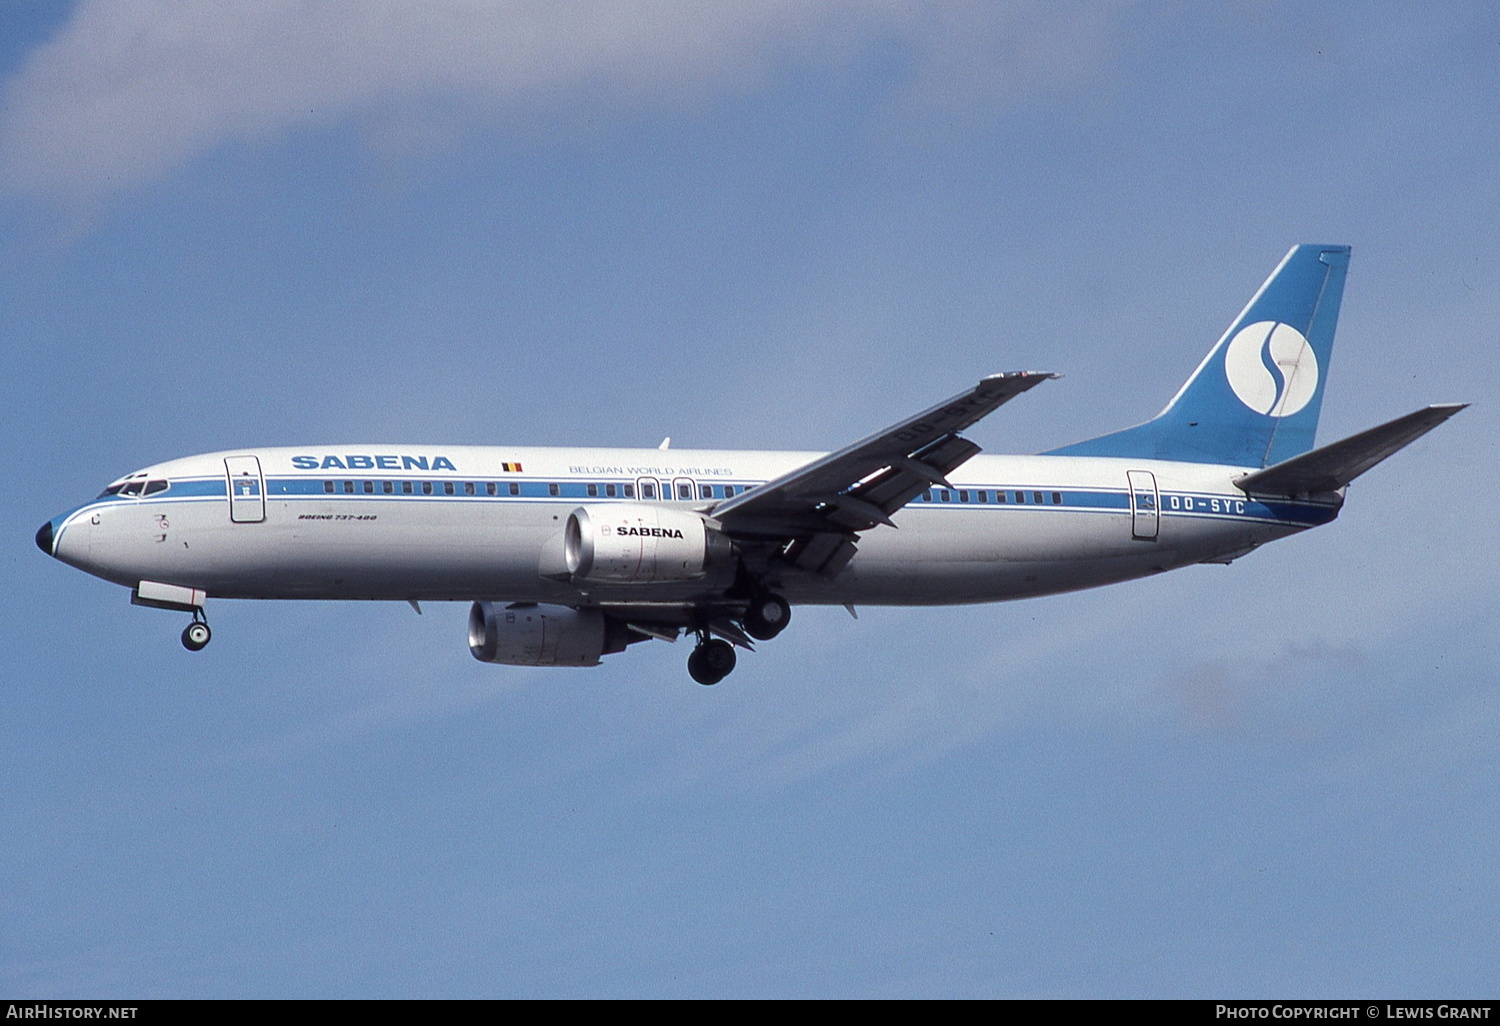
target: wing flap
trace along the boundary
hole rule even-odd
[[[1331,444],[1307,452],[1262,470],[1237,478],[1234,483],[1248,494],[1287,496],[1336,491],[1465,408],[1468,404],[1439,404],[1425,408]]]
[[[948,485],[947,476],[982,449],[957,434],[1011,399],[1057,374],[1032,372],[1011,372],[984,377],[971,389],[855,443],[714,506],[711,515],[724,531],[738,538],[776,544],[781,559],[807,571],[835,577],[855,555],[857,534],[881,525],[894,527],[893,514],[933,484]]]
[[[889,521],[888,517],[933,483],[946,483],[946,476],[981,449],[957,434],[1017,395],[1056,375],[1032,372],[1011,372],[988,376],[971,389],[855,443],[717,505],[711,515],[731,533],[776,534],[780,523],[803,525],[809,513],[818,521],[846,531],[858,532]]]
[[[800,538],[788,545],[783,554],[786,560],[798,568],[832,577],[837,576],[856,554],[857,548],[852,538],[846,535],[832,532],[815,534],[805,538]]]
[[[887,467],[861,482],[849,491],[848,495],[872,506],[888,516],[908,503],[920,493],[935,484],[948,487],[947,475],[982,450],[979,446],[957,435],[949,435],[922,450],[918,456],[897,458]],[[889,520],[877,520],[885,524]]]

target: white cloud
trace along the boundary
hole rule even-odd
[[[1112,9],[1058,7],[1029,0],[1001,3],[954,0],[764,0],[748,3],[707,0],[361,0],[276,0],[228,5],[206,0],[85,0],[57,37],[37,49],[6,85],[0,116],[0,181],[10,191],[96,196],[160,176],[197,154],[226,141],[263,141],[291,129],[420,98],[461,100],[492,111],[538,106],[545,112],[580,94],[607,104],[665,103],[753,86],[768,79],[783,60],[844,65],[881,42],[896,42],[911,59],[910,93],[922,103],[980,104],[1036,84],[1071,79],[1097,62]]]

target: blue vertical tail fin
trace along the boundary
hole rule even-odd
[[[1349,247],[1304,244],[1293,247],[1162,413],[1144,424],[1050,451],[1056,455],[1107,456],[1265,467],[1313,449],[1350,252]]]

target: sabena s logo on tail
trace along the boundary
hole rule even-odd
[[[1226,377],[1236,397],[1247,407],[1261,414],[1279,418],[1297,413],[1309,403],[1316,392],[1319,379],[1319,366],[1314,350],[1302,333],[1290,325],[1273,321],[1257,321],[1239,330],[1226,347],[1224,365]]]
[[[1301,244],[1292,248],[1215,343],[1182,388],[1156,417],[1146,423],[1050,451],[1058,455],[1170,460],[1263,468],[1313,449],[1322,396],[1328,383],[1334,334],[1349,260],[1348,246]]]

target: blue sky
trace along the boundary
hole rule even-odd
[[[777,0],[734,12],[676,0],[548,5],[111,3],[17,0],[0,10],[0,409],[12,470],[0,504],[11,600],[0,624],[0,992],[30,996],[1493,996],[1500,850],[1494,484],[1500,261],[1500,16],[1492,4],[980,4]],[[1064,372],[971,432],[990,451],[1034,452],[1135,422],[1157,411],[1292,243],[1349,243],[1354,252],[1319,439],[1331,440],[1435,401],[1475,406],[1358,482],[1339,521],[1236,562],[1032,603],[947,610],[798,610],[795,625],[712,690],[689,682],[683,645],[644,645],[587,672],[479,665],[464,648],[462,606],[218,603],[210,648],[184,653],[178,616],[128,606],[126,592],[43,558],[30,541],[37,525],[129,470],[175,455],[239,446],[355,441],[833,448],[998,370]]]

